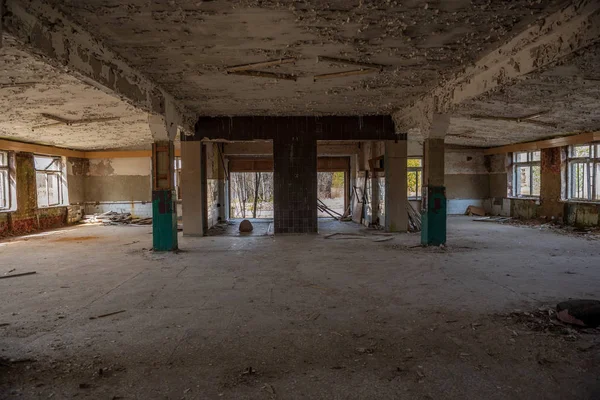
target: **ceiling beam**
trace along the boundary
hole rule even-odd
[[[43,1],[29,0],[4,0],[5,7],[2,24],[4,30],[18,40],[30,53],[43,56],[45,61],[62,70],[66,69],[76,77],[106,92],[113,94],[150,113],[165,115],[166,103],[174,103],[181,114],[179,122],[185,131],[192,131],[195,120],[169,93],[131,66],[122,58],[105,45],[84,28],[71,21],[57,9]]]
[[[597,141],[600,141],[600,131],[596,132],[589,132],[576,135],[559,137],[543,140],[531,142],[515,144],[492,148],[484,150],[486,155],[500,154],[524,151],[535,151],[543,149],[573,145],[584,144]]]
[[[420,129],[422,134],[430,129],[433,113],[446,113],[455,109],[457,105],[514,82],[577,51],[600,41],[600,8],[597,0],[576,0],[538,23],[529,27],[505,44],[481,58],[472,66],[441,84],[407,109],[400,110],[394,114],[394,119],[400,131],[407,131],[411,129]]]

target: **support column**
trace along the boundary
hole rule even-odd
[[[182,197],[183,219],[183,234],[186,236],[204,236],[204,208],[203,203],[207,201],[205,200],[202,182],[202,170],[206,168],[204,159],[202,156],[202,142],[198,141],[181,141],[182,168],[181,175]]]
[[[164,117],[152,115],[149,118],[150,129],[155,141],[152,148],[152,178],[153,190],[152,195],[153,209],[153,251],[173,251],[178,249],[177,229],[176,196],[174,185],[174,147],[173,140],[177,131],[177,125],[169,127]]]
[[[217,151],[216,156],[219,158],[218,161],[218,213],[219,211],[218,218],[221,223],[229,218],[226,211],[228,209],[227,182],[226,180],[227,176],[225,164],[225,160],[223,154],[223,143],[216,143]]]
[[[285,233],[318,233],[317,194],[317,145],[316,138],[305,132],[300,133],[282,134],[276,135],[273,141],[274,169],[274,234]]]
[[[408,220],[407,207],[408,203],[407,192],[407,140],[399,141],[386,141],[384,162],[385,172],[385,228],[386,232],[406,232],[408,229]]]
[[[176,195],[174,189],[174,146],[172,141],[158,141],[153,144],[153,191],[152,195],[153,207],[153,247],[154,251],[172,251],[178,249],[177,230]]]
[[[449,126],[449,115],[439,115],[434,115],[429,135],[424,142],[423,177],[422,226],[421,239],[422,245],[431,245],[438,246],[446,243],[447,209],[447,205],[445,187],[445,147],[444,138]]]

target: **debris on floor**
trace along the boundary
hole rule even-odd
[[[347,220],[347,216],[345,216],[335,211],[326,205],[324,202],[317,198],[317,209],[321,212],[325,213],[329,215],[336,220],[340,220],[343,221]]]
[[[152,225],[152,218],[141,218],[135,217],[130,213],[120,213],[112,211],[109,211],[101,214],[85,215],[81,222],[84,223],[102,223],[105,225]]]
[[[475,206],[471,205],[467,207],[465,214],[471,216],[475,215],[478,216],[485,216],[486,214],[485,209]]]
[[[473,221],[482,222],[490,222],[503,223],[512,219],[511,217],[507,217],[497,216],[495,217],[487,217],[477,218],[473,219]]]
[[[34,271],[32,271],[30,272],[21,273],[15,274],[9,274],[1,276],[0,275],[0,279],[4,279],[18,277],[26,276],[35,274],[38,272]]]
[[[245,219],[240,223],[239,228],[239,232],[242,233],[249,233],[253,231],[253,226],[251,222],[249,220]]]
[[[417,232],[421,231],[422,221],[420,212],[416,210],[410,202],[407,203],[407,208],[409,227],[409,231],[412,232]]]
[[[600,325],[600,301],[596,300],[576,299],[578,300],[571,300],[559,303],[556,308],[557,316],[558,319],[566,323],[579,326],[595,328]]]
[[[513,323],[523,325],[529,330],[536,332],[547,333],[566,336],[566,340],[573,340],[578,337],[580,333],[591,333],[600,334],[600,330],[591,328],[591,325],[578,326],[565,324],[558,315],[560,311],[557,305],[557,311],[551,308],[541,308],[535,311],[516,311],[504,316],[508,320]],[[560,310],[564,310],[562,307]]]

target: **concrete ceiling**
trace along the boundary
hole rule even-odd
[[[559,135],[575,134],[582,131],[600,131],[600,42],[577,52],[559,62],[542,69],[535,73],[527,75],[513,84],[462,103],[458,111],[453,114],[447,142],[455,144],[466,144],[484,147],[491,147],[520,142],[532,141]],[[514,122],[494,118],[512,118],[538,114],[539,116],[528,121]],[[490,118],[473,118],[473,116],[484,116]]]
[[[45,0],[41,4],[49,4],[93,36],[98,53],[109,61],[99,69],[113,71],[111,51],[135,73],[116,82],[128,85],[146,79],[187,109],[200,116],[242,115],[347,115],[392,114],[405,110],[532,25],[539,26],[565,2],[557,0],[503,0],[404,1],[382,0],[277,1],[267,0],[208,1],[174,0]],[[145,113],[99,85],[81,81],[82,75],[58,66],[47,52],[41,59],[5,35],[5,46],[0,52],[0,85],[18,82],[39,82],[34,85],[0,88],[0,136],[79,149],[146,148],[152,140]],[[600,77],[596,68],[600,63],[600,44],[595,44],[540,70],[506,82],[496,90],[462,102],[453,113],[447,143],[459,145],[489,147],[600,128]],[[295,63],[256,69],[266,72],[297,75],[296,81],[227,74],[227,67],[284,58],[296,58]],[[316,60],[321,55],[384,65],[383,69],[369,74],[314,81],[314,75],[356,70],[360,67]],[[120,117],[116,120],[71,126],[53,126],[32,131],[31,127],[55,122],[41,116],[42,112],[69,119]],[[65,66],[73,53],[90,62],[98,60],[65,46],[62,56]],[[533,122],[505,120],[540,113]],[[53,32],[57,17],[50,13],[44,21]],[[52,38],[54,51],[60,48]]]
[[[514,0],[498,1],[478,0],[428,1],[420,0],[398,1],[329,0],[325,1],[247,0],[227,1],[163,0],[48,0],[76,22],[86,27],[130,65],[159,85],[190,109],[204,116],[229,115],[361,115],[377,113],[391,113],[431,90],[440,79],[460,69],[531,23],[555,10],[558,0]],[[260,69],[264,71],[299,75],[297,82],[226,74],[227,67],[287,57],[297,58],[297,63]],[[384,72],[313,82],[313,75],[353,70],[356,66],[317,62],[318,55],[358,60],[385,65]]]
[[[28,53],[18,49],[15,42],[9,37],[5,37],[0,56],[0,138],[17,140],[84,150],[119,148],[125,147],[134,148],[147,146],[152,143],[147,114],[118,98],[106,93],[60,69],[53,67]],[[58,121],[42,116],[43,113],[69,120],[96,119],[119,117],[114,120],[84,123],[71,125],[58,125],[40,128],[35,127],[52,124]]]

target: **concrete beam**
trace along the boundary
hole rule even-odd
[[[43,57],[50,64],[61,68],[65,68],[82,80],[108,93],[115,94],[147,112],[158,114],[170,114],[169,119],[174,121],[188,132],[192,132],[195,118],[176,102],[173,97],[129,65],[119,56],[83,28],[71,21],[57,9],[41,1],[31,0],[5,0],[2,21],[3,30],[14,37],[33,53]]]
[[[300,117],[201,117],[195,125],[195,136],[186,136],[181,140],[214,140],[237,141],[264,140],[273,140],[283,136],[289,136],[293,133],[297,135],[309,136],[315,140],[406,140],[406,134],[397,133],[392,118],[386,115],[378,115],[376,116],[362,116],[350,117],[336,116],[316,117],[312,116]]]
[[[394,114],[394,120],[399,131],[408,132],[412,129],[419,129],[422,133],[429,132],[434,112],[445,113],[451,111],[462,102],[513,83],[529,74],[555,62],[577,51],[600,41],[600,0],[579,0],[565,7],[517,35],[511,40],[477,61],[474,65],[457,74],[417,102],[407,110],[401,110]]]
[[[273,147],[271,142],[242,142],[224,143],[224,155],[228,156],[269,155],[273,155]],[[359,150],[358,144],[354,143],[350,144],[321,144],[317,143],[317,150],[318,156],[348,156],[358,154]]]

